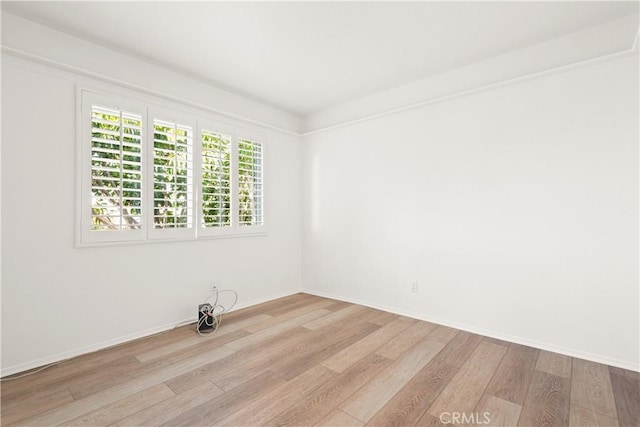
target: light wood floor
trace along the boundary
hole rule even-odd
[[[94,425],[216,425],[239,426],[268,425],[384,426],[438,425],[442,423],[517,426],[640,426],[640,377],[637,373],[493,339],[368,308],[304,294],[298,294],[227,314],[217,335],[202,338],[189,326],[76,358],[27,377],[2,383],[2,425]]]

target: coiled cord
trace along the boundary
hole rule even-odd
[[[203,336],[215,333],[221,325],[222,319],[222,315],[232,309],[236,305],[238,298],[237,292],[232,290],[217,290],[217,287],[212,294],[205,300],[203,304],[210,304],[211,308],[205,307],[201,309],[202,317],[200,317],[196,325],[196,331],[199,335]],[[230,293],[234,295],[233,303],[227,307],[219,303],[220,295],[226,293]],[[204,331],[200,328],[204,326],[208,327]],[[215,297],[213,302],[208,302]]]

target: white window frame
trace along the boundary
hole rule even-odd
[[[77,115],[77,149],[76,168],[77,172],[76,195],[77,212],[76,225],[76,246],[81,247],[192,240],[221,237],[261,236],[267,234],[267,200],[265,178],[265,162],[267,147],[267,138],[264,133],[219,121],[201,113],[191,113],[189,108],[183,106],[171,107],[151,101],[139,100],[133,97],[106,94],[90,89],[77,87],[76,93]],[[143,222],[141,230],[126,230],[92,231],[92,178],[91,115],[93,104],[138,114],[142,117],[141,140],[142,208]],[[153,220],[154,178],[154,120],[172,122],[191,127],[193,131],[192,150],[193,154],[192,187],[193,193],[192,197],[191,228],[155,229]],[[202,175],[202,129],[231,135],[231,225],[223,227],[204,227],[202,221],[201,183]],[[260,143],[262,148],[262,225],[239,226],[238,183],[238,141],[240,137]]]
[[[146,105],[126,98],[107,96],[92,92],[83,92],[81,101],[81,114],[80,123],[81,127],[80,148],[80,189],[81,193],[78,199],[80,206],[79,232],[77,238],[79,244],[126,242],[143,241],[147,239],[146,230],[147,225],[143,222],[142,228],[137,230],[92,231],[92,195],[91,191],[92,173],[92,151],[90,142],[92,133],[92,122],[91,117],[93,105],[99,105],[132,113],[139,114],[142,118],[141,141],[145,140],[147,130],[145,126],[146,112]],[[147,191],[148,180],[144,179],[146,175],[146,145],[141,143],[141,157],[142,189],[143,198],[141,205],[143,216],[146,211],[145,195]]]

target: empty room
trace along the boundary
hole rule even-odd
[[[1,1],[1,298],[0,421],[3,426],[281,426],[640,426],[640,78],[639,51],[640,2],[433,1],[427,2]]]

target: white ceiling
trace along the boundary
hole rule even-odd
[[[638,12],[638,2],[284,2],[3,2],[3,10],[106,46],[176,70],[302,116],[494,56],[529,46]]]

